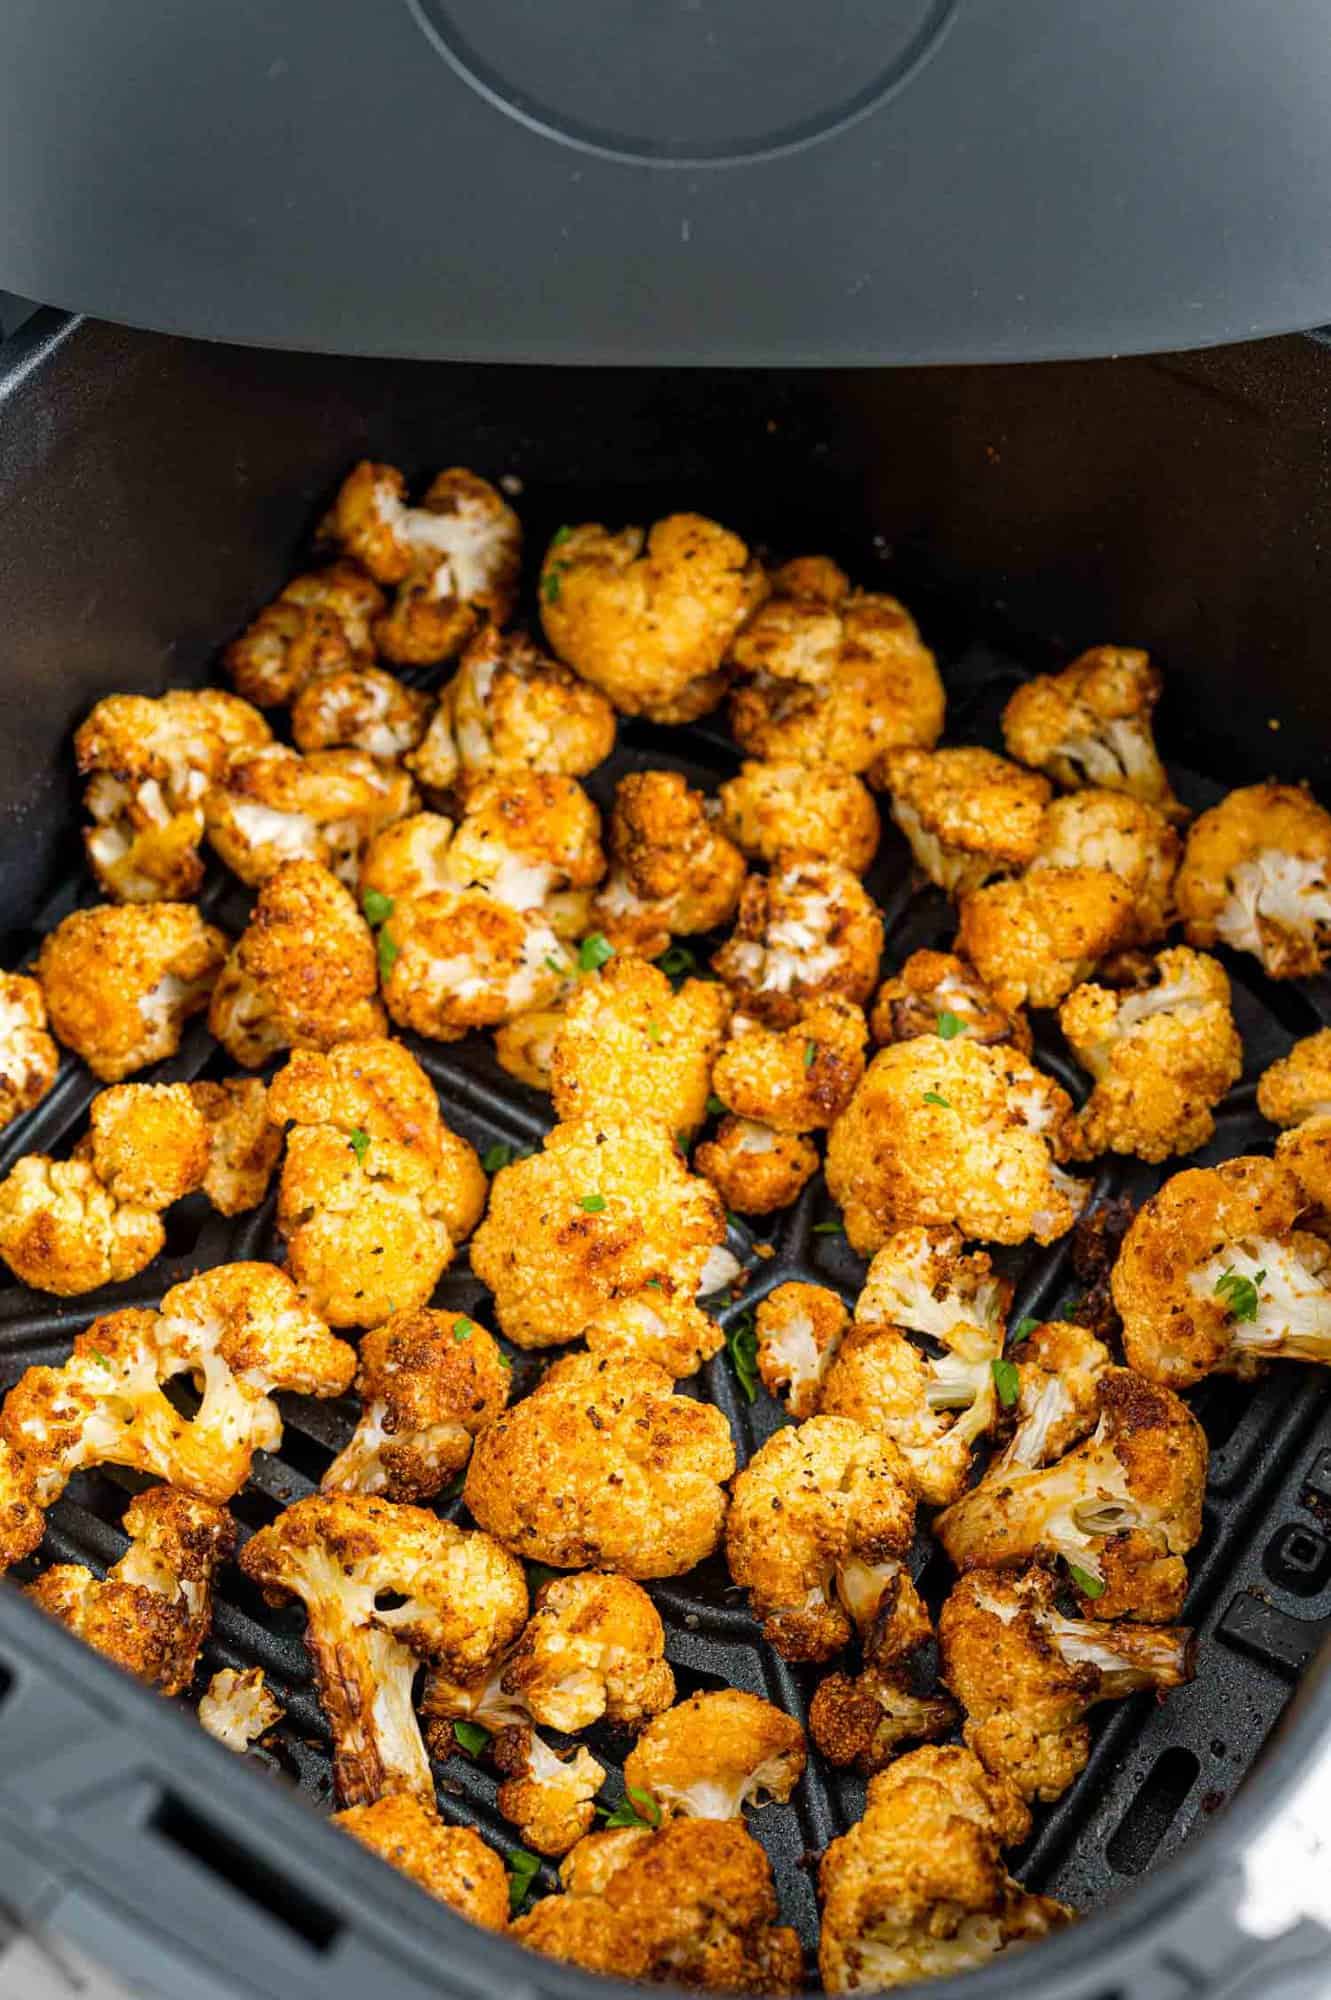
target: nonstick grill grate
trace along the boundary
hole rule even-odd
[[[1255,1758],[1331,1617],[1331,1376],[1285,1365],[1252,1388],[1215,1380],[1193,1397],[1213,1448],[1202,1538],[1190,1561],[1192,1586],[1185,1615],[1201,1632],[1197,1681],[1159,1705],[1147,1695],[1093,1712],[1093,1756],[1078,1782],[1054,1807],[1038,1811],[1034,1837],[1014,1865],[1029,1885],[1089,1908],[1122,1890],[1227,1800]],[[152,1302],[190,1272],[239,1258],[281,1257],[272,1204],[227,1223],[196,1196],[169,1213],[167,1250],[138,1280],[70,1303],[41,1299],[14,1286],[0,1291],[0,1390],[31,1364],[62,1361],[76,1332],[102,1310]],[[195,1695],[218,1666],[262,1666],[287,1714],[260,1757],[324,1808],[332,1802],[328,1733],[311,1684],[298,1609],[273,1612],[233,1566],[222,1577]],[[763,1644],[719,1556],[689,1577],[649,1586],[668,1627],[667,1651],[683,1695],[701,1687],[745,1687],[804,1717],[818,1671],[791,1668]],[[1246,1063],[1199,1164],[1271,1146],[1271,1132],[1255,1109],[1255,1078],[1296,1036],[1331,1022],[1331,982],[1275,987],[1259,978],[1250,959],[1228,958]],[[837,1216],[818,1177],[789,1213],[732,1229],[730,1245],[749,1266],[749,1284],[712,1308],[727,1326],[777,1284],[796,1277],[832,1285],[853,1301],[865,1268],[840,1237],[817,1229]],[[811,1948],[817,1936],[812,1858],[862,1810],[863,1783],[829,1770],[815,1754],[793,1800],[750,1817],[773,1862],[785,1914]],[[478,1146],[535,1142],[550,1121],[548,1101],[504,1075],[484,1039],[446,1046],[405,1037],[438,1086],[446,1118]],[[281,1454],[258,1454],[250,1482],[233,1504],[242,1539],[310,1490],[352,1431],[355,1405],[281,1397],[286,1429]],[[41,1553],[20,1575],[54,1560],[82,1560],[101,1572],[125,1547],[119,1523],[132,1486],[126,1474],[80,1473],[51,1513]],[[624,723],[616,756],[588,783],[603,811],[625,770],[669,766],[710,790],[736,766],[737,751],[717,727],[668,732]],[[889,825],[869,884],[887,916],[889,967],[920,946],[948,944],[954,926],[943,896],[913,884],[906,846]],[[948,664],[949,739],[998,743],[998,714],[1021,669],[979,644]],[[67,1152],[81,1130],[94,1081],[70,1059],[48,1101],[3,1137],[0,1171],[25,1151]],[[473,1823],[503,1851],[518,1841],[495,1807],[496,1779],[459,1753],[435,1769],[444,1816]],[[1013,1313],[1052,1313],[1075,1287],[1067,1241],[1043,1251],[998,1253],[996,1261],[1018,1281]],[[775,1402],[746,1403],[723,1352],[685,1390],[707,1396],[725,1412],[744,1460],[784,1419]],[[175,1059],[144,1075],[168,1081],[232,1069],[196,1022]],[[469,1274],[465,1253],[441,1283],[436,1302],[493,1323],[484,1289]],[[1120,1162],[1099,1173],[1095,1197],[1149,1194],[1164,1172]],[[914,1568],[935,1611],[950,1579],[942,1556],[922,1533]],[[235,932],[246,918],[246,891],[217,879],[205,896],[211,915]],[[1078,1076],[1048,1018],[1037,1027],[1037,1058],[1075,1090]],[[626,1740],[603,1729],[586,1738],[617,1789]],[[515,1397],[532,1388],[547,1359],[512,1352]],[[1191,806],[1207,804],[1220,789],[1174,770],[1175,787]],[[41,915],[44,931],[90,890],[72,881]],[[462,1511],[457,1498],[439,1503],[451,1518]]]

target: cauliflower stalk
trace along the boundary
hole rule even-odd
[[[256,1666],[244,1670],[222,1669],[214,1673],[198,1705],[197,1714],[200,1725],[219,1743],[238,1754],[245,1754],[253,1743],[283,1720],[285,1711],[267,1686],[262,1668]]]

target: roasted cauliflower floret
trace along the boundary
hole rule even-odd
[[[378,932],[384,999],[392,1020],[429,1038],[448,1041],[547,1006],[560,997],[574,975],[575,961],[546,917],[537,910],[515,910],[481,889],[437,891],[399,902]]]
[[[615,955],[597,975],[586,978],[569,1001],[550,1054],[550,1082],[556,1116],[566,1120],[596,1113],[617,1119],[656,1118],[676,1133],[692,1133],[706,1117],[711,1071],[729,1019],[730,1003],[726,990],[714,982],[688,979],[676,993],[663,971],[639,957]]]
[[[541,1588],[534,1612],[502,1673],[504,1691],[518,1698],[537,1723],[569,1734],[603,1719],[636,1730],[674,1700],[674,1677],[664,1658],[665,1635],[660,1616],[647,1593],[627,1577],[611,1573],[585,1572],[549,1579]]]
[[[375,835],[366,850],[361,867],[359,887],[363,903],[367,896],[391,904],[452,886],[447,871],[447,856],[454,832],[453,820],[439,813],[419,811],[392,822]],[[383,915],[392,915],[391,906]]]
[[[201,1186],[217,1212],[229,1217],[254,1208],[263,1201],[282,1150],[282,1132],[269,1118],[267,1088],[255,1078],[231,1078],[221,1082],[199,1081],[188,1086],[194,1103],[205,1121],[209,1157]]]
[[[224,1669],[214,1673],[198,1705],[197,1716],[202,1727],[218,1742],[239,1754],[245,1754],[253,1743],[283,1720],[285,1711],[266,1685],[263,1669],[256,1666],[244,1670]]]
[[[1008,1043],[1029,1056],[1031,1049],[1031,1031],[1022,1008],[1002,1009],[972,966],[954,954],[919,949],[910,956],[896,974],[884,981],[876,996],[870,1018],[871,1033],[878,1044],[906,1041],[921,1035],[937,1035],[947,1041],[963,1035],[987,1046]]]
[[[1049,1802],[1061,1795],[1086,1766],[1091,1735],[1083,1717],[1091,1706],[1150,1688],[1160,1695],[1192,1679],[1193,1634],[1181,1626],[1155,1627],[1067,1618],[1056,1608],[1056,1580],[1049,1571],[1033,1567],[1014,1576],[982,1570],[961,1578],[941,1610],[939,1628],[943,1678],[965,1708],[964,1740],[993,1775],[1009,1782],[1027,1801]]]
[[[695,1168],[713,1184],[728,1210],[745,1215],[764,1215],[792,1204],[821,1164],[816,1146],[806,1137],[780,1133],[760,1122],[728,1116],[722,1119],[714,1136],[699,1145],[693,1157]]]
[[[965,1236],[1003,1243],[1050,1242],[1070,1230],[1086,1199],[1088,1187],[1060,1169],[1074,1136],[1071,1103],[1064,1091],[1013,1048],[983,1046],[970,1038],[925,1036],[884,1048],[873,1060],[847,1109],[832,1128],[827,1149],[827,1187],[841,1206],[851,1247],[869,1256],[896,1230],[911,1224],[954,1224]]]
[[[1311,1118],[1331,1115],[1331,1027],[1297,1040],[1285,1055],[1270,1065],[1259,1080],[1257,1092],[1258,1107],[1264,1117],[1281,1127],[1292,1128]]]
[[[334,1814],[331,1822],[372,1850],[377,1856],[415,1881],[422,1889],[478,1926],[497,1932],[507,1929],[510,1883],[501,1859],[472,1827],[446,1825],[428,1803],[406,1793],[391,1793],[370,1804],[352,1806]]]
[[[669,723],[691,722],[718,704],[726,685],[722,665],[738,630],[767,593],[766,578],[741,539],[716,523],[696,514],[677,514],[660,519],[646,532],[636,527],[613,533],[593,523],[558,531],[546,552],[541,575],[541,620],[553,651],[624,713]]]
[[[44,1531],[44,1516],[37,1494],[42,1466],[7,1436],[3,1416],[0,1412],[0,1573],[30,1554],[40,1545]]]
[[[443,862],[445,886],[484,890],[502,904],[518,910],[543,912],[561,935],[578,936],[586,927],[589,893],[605,873],[599,813],[578,781],[562,775],[523,770],[469,778],[462,794],[462,814]]]
[[[179,1694],[192,1681],[200,1650],[211,1624],[213,1584],[217,1568],[235,1549],[235,1525],[224,1507],[161,1484],[131,1499],[122,1524],[130,1545],[102,1579],[79,1563],[52,1565],[26,1592],[30,1599],[119,1666],[169,1696]]]
[[[937,1518],[935,1529],[947,1555],[960,1569],[1005,1567],[1062,1558],[1083,1601],[1095,1603],[1100,1617],[1128,1616],[1156,1624],[1177,1617],[1188,1584],[1183,1558],[1200,1534],[1208,1446],[1199,1423],[1176,1395],[1128,1369],[1109,1368],[1098,1377],[1099,1420],[1092,1435],[1045,1469],[991,1470],[979,1484]]]
[[[61,1296],[73,1296],[137,1276],[161,1250],[166,1235],[157,1209],[140,1202],[120,1202],[102,1183],[89,1160],[80,1157],[60,1162],[43,1155],[25,1155],[0,1184],[0,1256],[23,1285]]]
[[[641,1579],[682,1574],[713,1553],[720,1541],[726,1505],[722,1484],[734,1472],[735,1450],[724,1418],[716,1408],[673,1394],[670,1376],[647,1363],[609,1361],[577,1354],[555,1363],[532,1394],[479,1434],[468,1471],[463,1497],[476,1522],[524,1557],[566,1568],[599,1566]]]
[[[1315,974],[1323,967],[1331,937],[1331,816],[1301,787],[1268,783],[1237,789],[1200,816],[1190,829],[1175,886],[1176,903],[1189,944],[1205,948],[1220,942],[1255,955],[1269,977],[1282,978]]]
[[[819,1961],[824,1987],[830,1993],[881,1990],[976,1969],[1010,1944],[1035,1940],[1071,1920],[1072,1912],[1051,1899],[1029,1894],[1006,1872],[1000,1849],[1025,1839],[1031,1815],[1005,1781],[992,1777],[969,1749],[931,1746],[908,1753],[870,1780],[864,1817],[826,1849],[819,1871],[822,1923]]]
[[[1144,651],[1103,644],[1086,652],[1060,673],[1039,676],[1023,684],[1011,697],[1003,714],[1003,732],[1009,755],[1046,772],[1068,790],[1090,785],[1135,796],[1177,819],[1187,816],[1174,797],[1154,742],[1151,717],[1162,688],[1161,678]]]
[[[113,1082],[177,1052],[186,1020],[206,1007],[225,957],[227,941],[222,931],[204,923],[192,904],[156,903],[149,906],[103,905],[74,911],[44,938],[36,967],[54,1035],[83,1059],[102,1082]]]
[[[395,1501],[424,1501],[441,1491],[467,1463],[475,1435],[498,1415],[508,1400],[511,1374],[492,1335],[465,1314],[424,1309],[398,1312],[361,1339],[356,1389],[363,1406],[355,1435],[323,1475],[322,1491],[382,1494]]]
[[[545,655],[524,634],[503,632],[486,624],[468,644],[454,678],[443,691],[424,740],[407,761],[422,784],[437,792],[450,789],[462,774],[528,770],[584,777],[609,756],[615,744],[615,710],[603,694]]]
[[[341,1804],[368,1804],[386,1793],[406,1792],[431,1807],[435,1789],[412,1703],[412,1683],[421,1659],[439,1665],[456,1679],[474,1679],[514,1641],[527,1616],[527,1592],[521,1565],[486,1534],[466,1532],[424,1510],[366,1496],[318,1495],[296,1502],[244,1546],[240,1566],[275,1604],[300,1597],[307,1613],[306,1639],[318,1693],[333,1735],[335,1788]]]
[[[787,1801],[802,1775],[806,1760],[804,1733],[798,1721],[758,1696],[735,1689],[699,1693],[651,1719],[625,1762],[624,1775],[630,1798],[635,1790],[647,1793],[663,1814],[722,1820],[739,1819],[745,1806]]]
[[[1152,945],[1163,938],[1173,917],[1173,886],[1181,852],[1180,837],[1161,808],[1124,793],[1092,788],[1055,799],[1046,810],[1039,846],[1031,865],[1035,872],[1046,868],[1091,868],[1110,871],[1127,886],[1134,913],[1124,944],[1134,946]]]
[[[650,1285],[641,1292],[605,1306],[582,1330],[589,1352],[608,1359],[649,1361],[676,1379],[692,1375],[724,1345],[724,1331],[700,1306],[681,1298],[666,1298],[658,1285]]]
[[[1124,1352],[1130,1366],[1153,1381],[1183,1388],[1216,1371],[1251,1380],[1272,1357],[1331,1362],[1331,1249],[1321,1238],[1295,1227],[1305,1202],[1298,1181],[1286,1166],[1259,1156],[1175,1174],[1139,1211],[1125,1237],[1111,1280],[1113,1301],[1123,1320]]]
[[[47,1010],[39,981],[18,973],[0,973],[0,1131],[41,1102],[53,1087],[58,1072],[59,1052],[47,1029]]]
[[[608,835],[610,871],[593,902],[591,920],[617,949],[655,958],[667,950],[672,936],[697,934],[724,924],[735,914],[745,876],[744,856],[712,823],[703,797],[677,772],[651,770],[631,773],[618,782]]]
[[[511,1924],[509,1935],[528,1949],[586,1970],[608,1976],[635,1979],[641,1977],[646,1968],[646,1953],[640,1941],[628,1934],[618,1917],[598,1895],[553,1895],[544,1897]],[[591,1840],[601,1837],[591,1833],[583,1838]]]
[[[807,1002],[795,1021],[784,1027],[769,1027],[751,1014],[736,1013],[713,1069],[711,1088],[734,1115],[781,1132],[802,1133],[829,1127],[847,1106],[864,1073],[867,1027],[861,1008],[836,993]]]
[[[162,1210],[202,1186],[209,1163],[209,1143],[206,1122],[195,1101],[189,1084],[120,1084],[98,1093],[89,1106],[90,1129],[86,1146],[91,1165],[116,1204]]]
[[[847,1644],[855,1628],[867,1629],[877,1615],[886,1592],[899,1580],[914,1528],[915,1497],[906,1463],[894,1446],[848,1418],[820,1416],[773,1434],[736,1478],[727,1526],[727,1556],[733,1581],[748,1590],[754,1615],[762,1621],[764,1637],[788,1660],[825,1660]]]
[[[957,1707],[947,1696],[916,1693],[905,1669],[872,1661],[855,1677],[838,1672],[827,1675],[818,1683],[809,1710],[809,1732],[819,1752],[836,1768],[854,1767],[867,1776],[888,1766],[904,1743],[928,1741],[950,1732],[957,1719]]]
[[[220,857],[247,885],[262,886],[283,863],[301,859],[319,863],[354,885],[367,842],[382,825],[411,813],[418,801],[407,775],[355,749],[315,749],[307,757],[283,744],[270,744],[258,750],[232,758],[222,779],[206,793],[203,805],[208,840]]]
[[[281,1050],[297,1047],[329,1048],[338,1042],[382,1035],[386,1024],[377,996],[375,943],[349,892],[329,871],[310,861],[284,863],[262,887],[249,925],[233,949],[215,986],[209,1013],[209,1029],[243,1067],[255,1068]]]
[[[1100,868],[1046,868],[975,889],[962,898],[957,946],[970,959],[1000,1006],[1010,1011],[1027,1004],[1039,1008],[1054,1008],[1106,957],[1124,947],[1133,927],[1133,905],[1129,890],[1114,874]]]
[[[783,853],[769,875],[750,877],[743,888],[735,931],[713,957],[713,968],[732,990],[739,1008],[776,1027],[797,1022],[808,1002],[836,995],[859,1006],[866,1004],[877,980],[884,935],[882,916],[856,876],[837,865]]]
[[[499,1732],[490,1744],[495,1761],[506,1780],[499,1788],[496,1803],[501,1814],[515,1824],[525,1845],[543,1854],[560,1857],[592,1828],[595,1816],[594,1798],[605,1779],[605,1769],[581,1746],[561,1756],[528,1725],[514,1725]]]
[[[1038,849],[1043,817],[1052,790],[1045,780],[980,747],[937,749],[904,748],[891,750],[882,760],[881,781],[890,792],[892,815],[911,847],[916,864],[929,880],[953,895],[966,894],[994,876],[1014,873],[1030,864]]]
[[[859,778],[836,763],[810,766],[797,762],[769,763],[750,761],[742,764],[739,774],[719,787],[720,823],[725,834],[751,859],[772,864],[783,851],[796,850],[816,859],[829,861],[862,875],[872,863],[880,838],[879,812],[869,791]]]
[[[391,610],[373,621],[373,639],[383,657],[397,664],[429,665],[452,657],[487,618],[502,625],[511,613],[519,580],[521,530],[518,518],[494,486],[467,469],[451,468],[436,475],[418,506],[407,505],[405,477],[394,467],[362,460],[346,478],[337,495],[328,524],[334,538],[378,583],[396,588]]]
[[[296,576],[223,653],[223,666],[241,695],[262,708],[290,702],[315,677],[373,665],[372,625],[385,609],[386,599],[374,581],[353,563],[335,563],[324,569]]]
[[[1060,1320],[1038,1324],[1009,1357],[1017,1372],[1016,1398],[1012,1406],[1014,1429],[1003,1450],[987,1469],[992,1475],[1042,1466],[1056,1459],[1093,1430],[1099,1420],[1099,1378],[1113,1362],[1109,1349],[1086,1328]]]
[[[273,1079],[269,1096],[269,1116],[276,1121],[307,1125],[331,1125],[349,1138],[356,1134],[387,1141],[438,1162],[451,1181],[446,1216],[450,1233],[458,1242],[471,1232],[486,1203],[487,1183],[473,1146],[443,1123],[435,1085],[405,1045],[382,1036],[359,1041],[343,1041],[327,1052],[298,1049]]]
[[[792,1281],[777,1287],[759,1303],[756,1313],[756,1358],[759,1375],[769,1395],[783,1395],[789,1415],[800,1421],[818,1412],[822,1385],[850,1321],[845,1305],[836,1293],[822,1286]]]
[[[675,1301],[691,1302],[703,1285],[709,1253],[725,1239],[725,1209],[710,1185],[689,1172],[667,1127],[655,1119],[628,1123],[587,1117],[557,1125],[546,1137],[543,1151],[505,1167],[493,1178],[488,1212],[472,1242],[472,1270],[493,1292],[501,1331],[522,1347],[544,1347],[570,1341],[607,1308],[646,1292],[647,1302],[665,1310]]]
[[[1091,1097],[1078,1114],[1079,1150],[1087,1158],[1106,1152],[1129,1154],[1153,1162],[1195,1150],[1213,1137],[1213,1108],[1241,1075],[1243,1046],[1231,1010],[1229,980],[1217,960],[1183,946],[1161,952],[1150,967],[1151,982],[1126,991],[1090,984],[1078,986],[1062,1004],[1058,1020],[1076,1058],[1095,1080]]]
[[[556,1004],[519,1015],[503,1023],[494,1030],[493,1042],[496,1059],[501,1067],[519,1082],[531,1088],[548,1094],[551,1086],[550,1067],[554,1046],[563,1023],[563,1004]]]
[[[299,751],[307,753],[342,747],[356,749],[384,762],[394,762],[417,747],[425,733],[431,705],[428,695],[405,685],[394,676],[375,667],[351,667],[319,676],[305,685],[292,704],[292,736]]]

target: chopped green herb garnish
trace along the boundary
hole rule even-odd
[[[653,1278],[645,1281],[644,1289],[653,1289],[659,1291],[665,1290],[659,1278]]]
[[[545,601],[550,604],[559,601],[562,585],[562,576],[568,565],[560,561],[550,564],[543,579],[542,588]]]
[[[1027,1339],[1036,1329],[1041,1322],[1033,1316],[1027,1315],[1020,1319],[1011,1333],[1008,1344],[1017,1344]]]
[[[726,1349],[739,1384],[747,1400],[751,1403],[756,1400],[758,1385],[756,1354],[757,1345],[756,1326],[752,1314],[746,1313],[735,1320],[725,1334]]]
[[[955,1013],[945,1009],[938,1013],[936,1026],[939,1037],[945,1041],[949,1041],[965,1031],[967,1023]]]
[[[812,1067],[817,1055],[817,1045],[812,1039],[805,1042],[803,1054],[803,1065],[806,1070]]]
[[[926,1090],[923,1094],[923,1102],[949,1109],[951,1108],[949,1101],[939,1093],[933,1090]]]
[[[678,944],[673,944],[653,962],[674,982],[695,971],[697,963],[694,953],[688,948]]]
[[[509,1899],[510,1915],[515,1918],[524,1907],[541,1864],[538,1856],[520,1848],[508,1852],[507,1858],[509,1866]]]
[[[584,1211],[590,1214],[596,1214],[604,1211],[606,1204],[605,1196],[598,1194],[591,1194],[580,1198],[580,1205]]]
[[[511,1372],[513,1364],[510,1357],[501,1349],[498,1354],[498,1360],[500,1365],[507,1371]]]
[[[355,1155],[359,1164],[363,1164],[371,1142],[369,1133],[358,1127],[353,1129],[349,1136],[348,1144]]]
[[[551,539],[549,546],[552,549],[560,547],[571,537],[573,530],[569,524],[563,524],[556,530]]]
[[[675,1132],[675,1141],[677,1149],[685,1161],[689,1159],[692,1142],[692,1137],[688,1132],[682,1130]]]
[[[647,1036],[655,1044],[659,1044],[661,1040],[661,1030],[659,1025],[654,1019],[647,1022]]]
[[[474,1322],[464,1315],[459,1317],[453,1322],[452,1334],[454,1342],[460,1344],[469,1341],[475,1329]]]
[[[479,1724],[464,1719],[453,1721],[453,1733],[458,1743],[471,1757],[477,1757],[483,1753],[490,1740],[489,1732]]]
[[[394,899],[375,889],[369,889],[364,894],[362,900],[362,908],[369,923],[377,928],[392,915],[395,907]]]
[[[551,955],[547,954],[544,960],[545,967],[554,974],[562,976],[566,969],[563,963]]]
[[[582,940],[579,949],[578,961],[580,970],[585,973],[597,970],[605,964],[614,954],[614,948],[602,933],[595,931]]]
[[[653,1830],[660,1826],[662,1818],[661,1808],[650,1792],[630,1786],[621,1800],[612,1810],[601,1808],[606,1828],[629,1827]]]
[[[511,1162],[514,1156],[513,1147],[507,1143],[498,1142],[487,1149],[482,1159],[483,1168],[487,1175],[493,1175]]]
[[[380,976],[385,980],[389,977],[399,955],[399,947],[385,926],[377,931],[377,951]]]
[[[98,1349],[93,1349],[89,1351],[92,1359],[104,1368],[110,1369],[111,1365],[108,1359],[102,1351]]]
[[[1265,1269],[1259,1269],[1252,1278],[1235,1273],[1231,1268],[1223,1273],[1216,1283],[1215,1292],[1225,1303],[1231,1315],[1238,1321],[1256,1321],[1260,1303],[1258,1287],[1266,1275]]]
[[[709,1117],[716,1117],[724,1114],[727,1108],[722,1100],[714,1092],[709,1094],[706,1105],[706,1112]]]
[[[1085,1596],[1093,1600],[1103,1596],[1107,1587],[1105,1582],[1077,1564],[1068,1560],[1068,1568],[1072,1581]]]
[[[838,1220],[826,1220],[813,1225],[813,1233],[823,1235],[844,1235],[844,1224]]]
[[[1019,1397],[1020,1381],[1018,1367],[1012,1362],[1004,1358],[994,1358],[991,1363],[992,1374],[1000,1403],[1005,1409],[1014,1407]]]

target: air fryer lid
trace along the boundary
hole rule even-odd
[[[153,0],[10,0],[0,81],[0,285],[48,302],[190,334],[334,351],[483,359],[868,363],[1031,358],[1184,347],[1311,325],[1331,314],[1331,280],[1318,253],[1331,200],[1331,122],[1325,117],[1326,15],[1323,0],[1101,0],[1093,9],[1058,0],[385,0],[251,0],[163,8]]]

